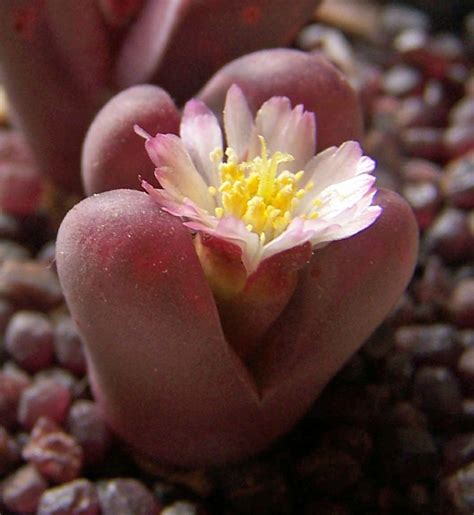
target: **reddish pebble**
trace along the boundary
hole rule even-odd
[[[31,380],[27,374],[23,372],[15,366],[4,366],[0,371],[0,424],[8,428],[12,428],[16,425],[18,404],[23,391],[31,384]]]
[[[27,465],[22,467],[5,479],[2,486],[1,495],[1,500],[6,507],[14,512],[23,514],[36,513],[38,503],[41,496],[48,486],[46,481],[35,467],[31,465]]]
[[[82,341],[75,325],[71,317],[66,317],[59,322],[55,328],[54,345],[56,358],[61,365],[72,372],[78,375],[83,375],[86,371],[86,365]]]
[[[452,293],[448,306],[453,321],[459,328],[474,328],[474,278],[466,278],[461,280],[455,288]]]
[[[397,328],[395,335],[395,343],[397,348],[403,352],[409,352],[413,357],[416,363],[423,364],[452,366],[456,363],[462,351],[461,344],[457,341],[455,329],[451,326],[443,324],[435,324],[433,325],[417,325]]]
[[[46,490],[40,499],[38,508],[37,515],[98,515],[100,511],[98,496],[95,487],[90,481],[83,479],[79,479],[68,483]]]
[[[19,451],[19,447],[14,439],[9,434],[3,426],[0,426],[0,475],[4,474],[14,466],[19,460],[20,456]]]
[[[65,483],[77,478],[82,466],[82,451],[79,445],[73,437],[60,429],[56,424],[46,417],[42,417],[36,423],[31,433],[30,439],[22,451],[22,455],[25,460],[35,465],[44,477],[56,483]]]
[[[98,486],[98,490],[102,515],[156,515],[160,512],[158,505],[150,491],[141,483],[134,479],[124,479],[120,478],[101,482]]]
[[[426,127],[414,127],[403,130],[401,134],[401,141],[403,149],[409,156],[437,161],[441,160],[445,157],[445,153],[443,137],[444,134],[442,130],[438,128]]]
[[[1,239],[0,242],[0,263],[9,260],[26,260],[30,257],[30,253],[26,248],[19,244],[13,241]]]
[[[460,157],[470,151],[474,151],[474,124],[467,126],[463,125],[450,127],[444,132],[443,139],[443,145],[448,159],[454,159]]]
[[[403,65],[396,65],[386,72],[383,78],[382,85],[383,88],[386,93],[393,96],[402,96],[413,93],[417,89],[421,87],[422,76],[417,70],[408,66],[401,64]]]
[[[22,367],[30,372],[35,372],[51,364],[53,357],[53,328],[47,316],[39,312],[19,311],[13,315],[6,329],[5,338],[5,348],[16,362]]]
[[[69,412],[68,421],[68,429],[81,446],[84,454],[84,462],[89,465],[101,462],[110,446],[111,440],[111,434],[103,419],[101,417],[95,402],[88,400],[78,400],[72,404]]]
[[[434,222],[426,231],[425,243],[428,252],[432,252],[438,255],[447,263],[455,263],[470,259],[474,248],[474,237],[469,226],[468,216],[465,212],[452,208],[447,208],[440,213],[436,218]]]
[[[419,226],[421,230],[425,229],[431,224],[437,213],[441,202],[441,198],[437,186],[430,182],[419,182],[405,185],[401,193],[411,206],[413,210]]]
[[[470,152],[458,159],[449,163],[446,168],[446,170],[441,179],[440,184],[442,193],[448,202],[460,208],[467,209],[474,209],[474,152]]]
[[[58,423],[62,423],[67,415],[71,400],[71,395],[69,389],[61,383],[51,380],[42,380],[34,383],[23,391],[20,399],[18,411],[18,420],[21,425],[27,429],[31,429],[39,418],[43,416],[47,417]]]
[[[434,422],[444,424],[453,424],[462,411],[462,398],[460,384],[458,379],[448,368],[442,367],[438,367],[424,366],[419,369],[415,375],[413,387],[413,397],[415,404],[419,406]]]
[[[5,297],[19,306],[30,309],[48,310],[60,304],[63,299],[62,291],[56,274],[45,264],[33,261],[25,261],[19,262],[10,260],[3,263],[0,267],[0,296]]]

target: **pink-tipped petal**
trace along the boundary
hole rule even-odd
[[[201,101],[193,99],[186,103],[183,113],[180,129],[180,135],[184,145],[196,168],[204,179],[207,184],[216,187],[218,184],[218,179],[216,166],[214,162],[210,157],[212,152],[216,150],[222,150],[223,145],[222,134],[217,118]]]
[[[254,130],[254,123],[252,114],[242,91],[238,86],[234,84],[228,90],[225,103],[223,115],[227,146],[232,148],[236,153],[239,160],[246,160],[249,148],[250,137]]]
[[[251,155],[259,155],[260,143],[255,136],[260,135],[265,138],[270,154],[278,151],[288,153],[294,157],[294,161],[285,164],[284,168],[292,172],[300,171],[315,153],[315,144],[316,130],[314,113],[303,112],[303,106],[299,105],[292,109],[289,99],[285,97],[274,97],[264,103],[257,113],[255,121],[255,129],[250,152]]]
[[[176,198],[188,198],[209,212],[213,211],[214,203],[208,192],[208,186],[203,178],[196,169],[182,142],[177,136],[170,134],[158,134],[153,138],[146,141],[145,146],[150,158],[156,166],[156,176],[162,186],[167,190],[173,193]]]

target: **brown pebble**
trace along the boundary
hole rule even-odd
[[[443,135],[443,144],[447,159],[455,159],[460,157],[469,152],[474,150],[474,127],[462,125],[460,126],[453,126],[446,129]]]
[[[62,423],[67,415],[71,399],[71,395],[67,387],[57,381],[51,380],[42,380],[35,382],[30,386],[23,390],[18,407],[18,421],[25,429],[31,429],[40,417],[47,417],[58,423]]]
[[[99,499],[94,484],[85,479],[77,479],[77,480],[52,488],[47,489],[40,498],[37,515],[99,515],[100,511]]]
[[[10,320],[5,332],[5,348],[14,360],[23,368],[29,372],[33,373],[51,364],[53,359],[53,327],[48,317],[41,313],[32,311],[17,311]]]
[[[9,260],[18,260],[16,261],[26,260],[30,258],[30,253],[25,247],[14,241],[4,239],[0,239],[0,263]]]
[[[46,310],[55,307],[62,302],[63,297],[57,276],[49,267],[42,263],[31,261],[25,261],[19,262],[10,260],[3,263],[0,267],[0,296],[5,297],[19,306],[26,309],[35,309]]]
[[[101,515],[158,515],[159,511],[159,506],[150,491],[141,483],[135,479],[121,478],[99,482],[98,487],[98,491],[101,511]]]
[[[445,324],[435,324],[431,325],[416,325],[403,327],[399,327],[396,331],[395,336],[395,343],[398,350],[402,352],[410,352],[416,364],[424,364],[444,366],[454,366],[462,352],[462,347],[456,337],[456,331],[453,326]]]
[[[436,446],[433,438],[429,431],[420,427],[392,427],[388,426],[382,433],[378,443],[379,453],[378,455],[385,473],[390,477],[394,477],[404,483],[436,478],[438,471],[438,456]]]
[[[6,478],[3,483],[1,491],[1,500],[6,507],[16,513],[22,513],[27,514],[32,513],[36,513],[38,503],[41,496],[46,489],[48,485],[46,481],[34,466],[30,465],[25,465]]]
[[[427,230],[424,242],[427,251],[432,252],[438,255],[446,262],[450,264],[457,263],[467,260],[471,257],[474,246],[474,236],[471,231],[466,213],[458,209],[452,208],[447,208],[438,215],[434,222]]]
[[[17,417],[17,409],[22,393],[31,383],[30,377],[16,366],[6,365],[0,369],[0,424],[8,428],[12,428],[16,425]]]
[[[431,421],[443,424],[453,424],[462,411],[462,398],[459,380],[456,377],[448,368],[442,367],[423,366],[415,374],[413,389],[413,398],[415,403],[429,416]]]
[[[474,328],[474,278],[466,278],[458,283],[452,293],[448,306],[449,311],[453,322],[460,328]]]
[[[401,132],[401,143],[403,149],[409,156],[437,161],[441,161],[445,158],[446,152],[444,146],[444,132],[442,129],[429,127],[413,127],[405,129]]]
[[[4,427],[0,425],[0,476],[3,475],[10,470],[13,466],[17,464],[20,458],[19,447],[15,439],[11,437]]]
[[[441,202],[441,195],[436,185],[431,182],[419,182],[405,185],[402,190],[402,195],[408,202],[412,208],[420,229],[423,230],[427,228],[433,221],[439,209]]]
[[[470,152],[458,159],[448,164],[440,182],[441,192],[448,202],[457,207],[464,209],[474,209],[474,152]]]
[[[446,442],[443,448],[444,466],[451,472],[470,463],[470,462],[474,460],[474,433],[467,433],[463,434],[457,434]]]
[[[442,483],[442,489],[450,504],[452,509],[456,510],[454,513],[462,515],[464,514],[468,515],[474,513],[474,463],[473,463],[459,470],[455,473],[447,478]]]
[[[82,341],[75,324],[71,317],[65,317],[59,321],[55,328],[54,335],[54,348],[57,361],[65,368],[78,375],[84,375],[86,371],[86,364]]]
[[[67,426],[70,433],[82,447],[84,456],[84,463],[88,465],[99,463],[103,460],[111,443],[111,434],[108,428],[100,414],[95,402],[88,400],[77,400],[72,405],[69,411]]]
[[[45,417],[41,417],[35,424],[32,431],[28,442],[22,451],[22,455],[25,460],[35,465],[43,476],[55,483],[65,483],[77,478],[82,466],[82,449],[73,437],[60,429],[60,427],[51,420]]]

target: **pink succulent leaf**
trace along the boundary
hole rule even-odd
[[[210,153],[218,149],[222,150],[222,132],[217,119],[210,109],[201,101],[193,99],[185,104],[180,129],[180,134],[182,141],[196,168],[205,180],[207,184],[215,187],[218,186],[218,173],[214,161],[209,158]]]

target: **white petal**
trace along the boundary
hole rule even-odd
[[[188,198],[203,208],[209,211],[213,211],[215,204],[213,199],[208,192],[208,187],[204,180],[195,168],[191,159],[181,141],[177,136],[170,134],[165,135],[161,134],[157,134],[154,138],[147,140],[145,144],[146,149],[150,157],[157,167],[155,171],[155,175],[164,189],[172,193],[175,197]]]
[[[180,135],[184,145],[198,171],[204,178],[208,185],[217,187],[218,183],[218,176],[215,163],[210,157],[210,154],[217,149],[222,150],[223,143],[222,138],[222,133],[217,119],[210,109],[201,101],[193,99],[186,103],[184,109],[180,127]]]
[[[240,87],[235,84],[228,89],[223,115],[227,146],[232,148],[236,153],[239,160],[242,161],[247,159],[250,138],[254,130],[253,117],[245,97]]]
[[[285,97],[273,97],[262,105],[256,116],[255,125],[256,134],[264,137],[266,141],[268,150],[272,153],[278,151],[289,153],[294,157],[294,161],[283,165],[285,169],[294,172],[301,170],[314,154],[315,150],[315,118],[313,113],[305,112],[302,105],[298,105],[292,111],[289,99]],[[260,145],[253,138],[251,149],[252,155],[258,155],[260,151]]]
[[[356,216],[351,220],[340,225],[329,232],[326,236],[326,241],[335,241],[350,237],[360,232],[370,226],[380,215],[383,209],[379,206],[371,206]]]
[[[374,169],[375,165],[374,161],[368,157],[362,155],[362,150],[359,144],[354,141],[347,141],[337,148],[331,147],[322,152],[309,161],[305,168],[305,182],[313,181],[314,187],[311,194],[316,194],[332,184],[344,181],[360,174],[369,173]]]

